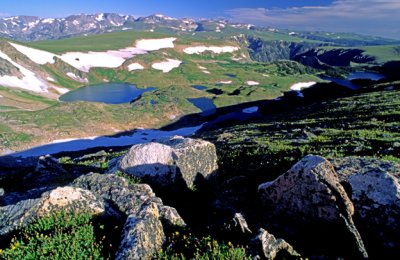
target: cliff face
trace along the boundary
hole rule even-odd
[[[365,55],[363,50],[357,49],[338,48],[330,50],[323,49],[321,44],[316,43],[302,42],[272,41],[264,41],[263,39],[248,37],[248,46],[250,57],[254,60],[262,62],[271,62],[279,60],[293,60],[303,64],[304,65],[313,67],[319,69],[326,69],[332,66],[349,66],[352,62],[360,64],[374,62],[375,58],[371,56]]]
[[[248,46],[250,57],[254,60],[262,62],[271,62],[284,59],[291,60],[299,54],[307,51],[320,45],[319,44],[305,43],[306,42],[299,43],[283,41],[265,41],[261,39],[257,38],[250,37],[246,40],[248,40]]]

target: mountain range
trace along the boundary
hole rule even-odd
[[[125,30],[136,30],[156,32],[171,32],[187,34],[194,34],[197,32],[214,32],[221,33],[242,30],[253,30],[261,33],[265,31],[297,37],[307,40],[323,41],[333,44],[357,46],[355,45],[373,45],[398,44],[399,40],[387,39],[379,37],[359,35],[351,33],[315,32],[294,31],[269,27],[257,27],[253,25],[236,23],[222,19],[218,20],[204,19],[197,20],[189,18],[185,18],[179,19],[160,14],[156,14],[144,17],[135,18],[134,16],[111,13],[100,13],[96,14],[79,14],[73,15],[63,18],[42,18],[35,16],[19,16],[0,18],[0,37],[21,41],[32,41],[51,40],[74,37],[84,35],[90,35]]]

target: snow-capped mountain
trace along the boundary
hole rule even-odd
[[[110,31],[117,29],[123,29],[124,25],[135,21],[134,16],[105,13],[99,13],[101,14],[88,15],[84,14],[76,15],[72,15],[65,18],[41,18],[33,16],[17,16],[0,19],[0,37],[4,37],[24,41],[46,40],[51,39],[57,39],[84,34],[95,34]]]

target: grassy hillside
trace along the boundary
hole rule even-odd
[[[262,119],[255,122],[246,122],[241,125],[226,127],[221,127],[217,130],[202,133],[199,137],[208,139],[217,144],[219,152],[219,157],[224,171],[228,176],[239,175],[247,171],[261,174],[260,178],[271,178],[268,174],[280,173],[285,171],[304,156],[308,154],[314,154],[328,157],[365,156],[381,158],[400,162],[400,135],[399,131],[400,119],[400,81],[393,84],[395,88],[388,88],[384,86],[371,92],[362,93],[351,96],[325,102],[317,102],[313,104],[296,108],[286,112],[271,114]]]

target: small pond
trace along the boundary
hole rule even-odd
[[[359,79],[363,79],[378,80],[385,78],[385,76],[381,74],[377,73],[369,72],[352,72],[346,77],[348,78],[338,78],[326,76],[320,76],[321,79],[331,81],[343,86],[353,89],[356,89],[361,87],[351,82],[351,80]]]
[[[202,111],[201,115],[206,116],[208,116],[216,113],[216,107],[210,98],[202,97],[200,98],[191,98],[187,99],[188,101],[197,107],[202,110]]]
[[[142,94],[146,92],[156,90],[155,86],[144,89],[139,89],[134,85],[127,83],[102,83],[104,84],[99,84],[83,87],[65,94],[60,97],[59,100],[67,102],[80,101],[101,102],[111,104],[116,104],[127,103],[137,98]]]
[[[206,86],[198,85],[192,85],[192,88],[199,90],[202,90],[200,91],[207,89],[207,87]]]

